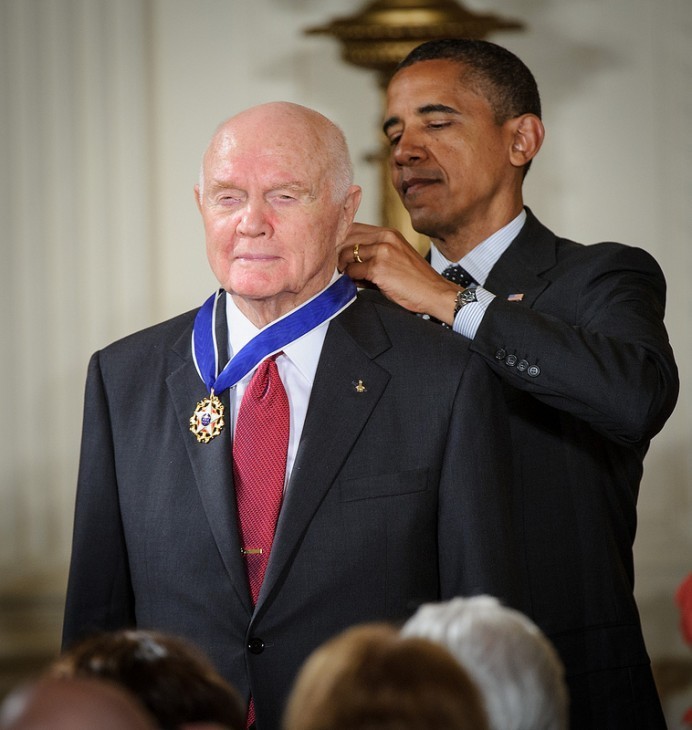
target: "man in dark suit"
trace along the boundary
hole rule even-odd
[[[206,153],[196,197],[204,221],[209,262],[222,287],[201,308],[118,341],[92,356],[88,374],[73,546],[64,625],[64,646],[91,632],[133,626],[178,634],[198,644],[250,702],[259,730],[278,730],[285,697],[301,662],[315,647],[347,626],[364,621],[405,619],[423,602],[486,591],[516,604],[517,553],[510,519],[508,454],[509,434],[499,378],[454,333],[430,326],[375,292],[361,292],[336,270],[337,250],[348,233],[360,199],[342,133],[319,113],[292,104],[277,103],[258,106],[231,118],[217,130]],[[268,360],[274,361],[287,395],[291,423],[284,454],[283,498],[273,541],[259,545],[248,538],[240,504],[246,477],[240,466],[238,432],[253,381]],[[250,440],[261,484],[271,481],[265,447],[273,421]],[[269,554],[257,594],[251,565]],[[273,380],[265,394],[280,388]]]
[[[665,281],[656,261],[642,250],[609,242],[587,247],[552,234],[523,204],[522,179],[544,138],[539,96],[533,75],[517,57],[493,43],[455,39],[429,42],[417,48],[403,61],[389,84],[384,129],[391,143],[391,177],[417,231],[432,238],[431,253],[427,261],[395,230],[355,224],[341,251],[340,264],[352,278],[372,282],[391,299],[413,311],[430,315],[471,340],[471,346],[503,380],[513,442],[515,523],[524,530],[523,573],[527,602],[524,609],[552,639],[567,669],[573,728],[658,728],[664,725],[633,595],[633,556],[637,498],[646,448],[673,410],[678,390],[677,370],[664,325]],[[455,273],[442,272],[455,263],[464,267]]]

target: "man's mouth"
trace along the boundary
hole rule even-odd
[[[413,177],[408,179],[403,180],[401,184],[401,188],[403,196],[412,195],[418,192],[422,189],[438,182],[435,178]]]
[[[242,261],[252,263],[262,263],[274,261],[278,258],[275,254],[252,252],[236,252],[234,258],[238,261]]]

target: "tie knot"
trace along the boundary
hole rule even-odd
[[[283,390],[276,362],[276,358],[283,353],[277,353],[262,361],[259,365],[249,384],[247,389],[254,398],[261,399],[274,396],[278,388]]]
[[[449,266],[442,272],[442,276],[446,278],[461,287],[466,288],[470,286],[471,284],[476,283],[472,276],[458,264],[454,264]]]

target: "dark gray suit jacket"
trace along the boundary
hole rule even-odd
[[[301,442],[280,516],[268,570],[256,608],[252,610],[238,538],[228,428],[209,444],[199,444],[188,430],[188,421],[197,401],[207,395],[191,360],[190,341],[193,312],[131,336],[95,354],[89,367],[72,557],[64,626],[65,647],[89,632],[129,626],[152,628],[188,637],[201,647],[245,697],[252,691],[260,730],[278,730],[284,701],[299,665],[313,648],[346,626],[367,620],[404,620],[423,602],[487,591],[516,606],[517,552],[510,522],[508,427],[499,380],[481,360],[468,352],[468,341],[407,314],[373,292],[360,292],[357,301],[330,323],[317,371]],[[354,387],[360,379],[366,392]]]
[[[661,718],[633,594],[634,581],[632,548],[635,535],[637,498],[648,441],[659,431],[675,406],[678,390],[677,371],[664,324],[665,280],[653,258],[643,250],[611,242],[585,246],[557,237],[529,213],[524,228],[493,268],[484,286],[498,297],[490,306],[470,347],[503,379],[511,423],[515,474],[515,522],[524,526],[524,582],[528,589],[528,613],[553,639],[566,665],[572,696],[572,728],[660,728]],[[508,296],[523,294],[521,301],[508,301]]]

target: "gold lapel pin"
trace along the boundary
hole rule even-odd
[[[367,389],[362,380],[359,379],[356,384],[355,380],[353,383],[352,383],[356,392],[359,393],[363,393],[367,391]]]

